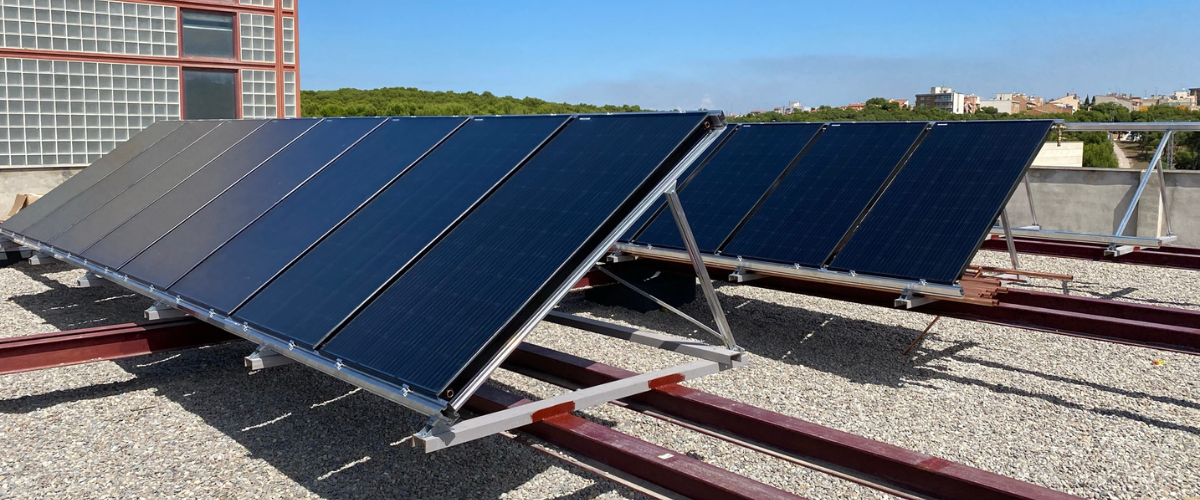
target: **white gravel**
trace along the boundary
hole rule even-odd
[[[931,318],[909,312],[856,305],[741,286],[719,287],[738,341],[753,354],[751,366],[688,383],[692,387],[861,435],[1090,498],[1185,498],[1200,494],[1200,358],[950,319],[941,319],[926,342],[909,357],[899,354]],[[498,436],[429,455],[419,454],[403,439],[423,422],[416,414],[319,373],[294,365],[248,373],[240,364],[250,345],[232,345],[7,376],[0,380],[0,498],[285,498],[308,497],[359,498],[401,497],[484,498],[637,498],[636,494]],[[81,272],[60,265],[37,267],[20,264],[0,270],[0,337],[137,320],[149,301],[112,286],[87,289],[71,288]],[[581,411],[586,418],[811,498],[881,498],[885,495],[611,406]],[[1069,290],[1076,294],[1200,309],[1198,272],[1022,256],[1028,268],[1077,275]],[[642,372],[684,361],[679,356],[545,323],[534,332],[531,342]],[[674,334],[706,335],[666,312],[639,313],[588,303],[576,292],[559,309]],[[542,397],[560,392],[556,387],[502,371],[493,380],[497,386]],[[983,252],[977,263],[1006,266],[1005,254]],[[700,300],[683,308],[701,319],[707,310]],[[1053,281],[1033,285],[1062,291]]]

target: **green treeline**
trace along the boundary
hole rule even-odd
[[[511,114],[550,114],[627,112],[648,111],[636,106],[624,106],[557,103],[534,98],[500,97],[490,93],[426,91],[413,88],[390,87],[370,90],[348,89],[320,91],[302,91],[301,101],[304,117],[344,116],[506,115]],[[994,108],[986,107],[972,114],[959,115],[933,108],[900,108],[898,104],[879,98],[869,99],[861,111],[823,106],[810,112],[786,115],[775,112],[732,118],[732,122],[793,122],[864,121],[937,121],[1048,118],[1079,122],[1200,121],[1200,112],[1182,110],[1168,106],[1154,106],[1145,111],[1131,111],[1117,104],[1101,103],[1072,114],[1047,114],[1037,115],[1000,113]],[[1117,161],[1109,135],[1103,132],[1063,133],[1063,140],[1084,142],[1084,167],[1117,167]],[[1200,133],[1176,133],[1176,169],[1200,169]],[[1142,133],[1137,147],[1146,156],[1157,147],[1162,133]],[[1058,140],[1057,134],[1052,134],[1051,140]]]
[[[310,117],[351,116],[417,116],[472,115],[548,114],[637,112],[643,110],[637,106],[601,106],[550,102],[530,97],[520,99],[509,96],[499,97],[491,93],[426,91],[413,88],[390,87],[370,90],[348,89],[321,91],[301,91],[302,115]]]

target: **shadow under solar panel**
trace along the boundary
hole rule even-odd
[[[117,196],[218,126],[221,122],[186,122],[172,133],[149,148],[141,154],[108,175],[21,233],[26,236],[35,240],[46,242],[60,234]]]
[[[568,290],[571,278],[590,267],[593,254],[608,241],[619,236],[620,223],[634,216],[633,209],[649,200],[686,153],[704,137],[708,113],[587,116],[573,121],[433,248],[372,301],[321,349],[327,356],[430,395],[447,399],[470,392],[546,311],[546,307]]]
[[[250,225],[171,287],[169,292],[207,305],[217,311],[227,314],[304,252],[464,122],[467,118],[425,117],[421,118],[392,118]]]
[[[832,123],[794,168],[721,251],[725,255],[796,264],[817,268],[823,265],[839,243],[880,192],[926,128],[927,123]]]
[[[180,121],[160,121],[153,124],[123,143],[88,167],[72,176],[30,205],[0,224],[0,228],[16,232],[22,232],[30,226],[104,178],[176,130],[184,122]]]
[[[991,228],[1040,148],[1053,122],[1049,120],[966,122],[937,123],[924,138],[912,156],[830,265],[833,269],[952,285],[958,279]]]
[[[291,119],[269,121],[220,156],[81,253],[83,257],[111,268],[120,268],[183,221],[315,124],[317,119]]]
[[[680,202],[685,212],[700,251],[714,253],[824,126],[820,123],[783,124],[743,124],[679,192]],[[638,243],[682,249],[684,245],[674,220],[668,211],[662,211],[634,241]]]
[[[348,118],[344,119],[324,119],[287,147],[239,181],[156,242],[123,267],[122,271],[160,289],[167,288],[276,203],[385,120],[379,118]]]
[[[234,316],[270,333],[306,346],[314,346],[405,267],[441,234],[516,168],[570,118],[565,116],[513,116],[472,119],[237,310]]]
[[[135,184],[53,239],[49,243],[59,249],[78,254],[148,206],[262,125],[264,121],[247,120],[225,122],[140,180]]]

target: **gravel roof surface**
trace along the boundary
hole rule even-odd
[[[928,339],[907,357],[900,353],[932,318],[923,315],[727,284],[718,289],[739,343],[753,354],[750,366],[687,383],[693,387],[810,421],[1089,498],[1187,498],[1200,493],[1200,357],[949,319],[938,321]],[[251,345],[236,344],[5,376],[0,387],[0,498],[383,498],[640,498],[638,494],[497,435],[426,456],[404,439],[424,422],[417,414],[297,364],[249,373],[241,364]],[[151,302],[116,286],[76,288],[73,281],[83,273],[62,264],[35,267],[23,262],[0,270],[0,337],[136,321]],[[883,494],[608,405],[579,414],[644,439],[811,498],[887,498]],[[1076,275],[1066,291],[1078,295],[1200,309],[1200,272],[1078,261],[1021,255],[1028,268]],[[681,356],[544,323],[529,341],[632,370],[645,371],[683,362]],[[574,292],[559,307],[562,311],[710,341],[688,323],[663,311],[644,313],[596,305]],[[492,384],[542,398],[562,391],[550,385],[501,370]],[[976,263],[1007,267],[1007,255],[982,251]],[[708,318],[702,299],[682,308],[697,317]],[[1062,292],[1059,283],[1039,280],[1031,287]]]

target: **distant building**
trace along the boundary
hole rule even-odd
[[[978,109],[979,101],[977,96],[963,94],[955,91],[949,87],[932,87],[929,94],[916,94],[915,99],[915,107],[938,108],[956,114],[971,113]]]
[[[844,107],[843,109],[848,109],[857,111],[861,111],[865,109],[866,103],[853,103]]]
[[[907,99],[889,99],[889,101],[898,104],[901,109],[910,108],[910,101]]]
[[[1141,98],[1134,97],[1123,94],[1110,93],[1110,94],[1095,96],[1093,98],[1093,104],[1114,103],[1126,108],[1132,111],[1137,110],[1141,103]]]
[[[1036,96],[1030,96],[1020,93],[997,93],[993,99],[983,100],[979,100],[979,107],[993,107],[999,112],[1014,114],[1019,113],[1036,108],[1045,104],[1044,99]]]
[[[1142,98],[1140,102],[1134,101],[1138,109],[1143,111],[1152,106],[1170,106],[1185,110],[1195,110],[1200,109],[1197,105],[1197,97],[1189,91],[1185,90],[1183,91],[1176,91],[1168,95],[1159,95]]]
[[[1072,113],[1079,110],[1081,105],[1081,100],[1079,99],[1077,94],[1069,93],[1062,97],[1051,100],[1048,104],[1062,105],[1070,108],[1070,112]]]
[[[1032,108],[1028,109],[1024,112],[1029,115],[1054,114],[1071,114],[1075,110],[1066,104],[1051,102]]]

